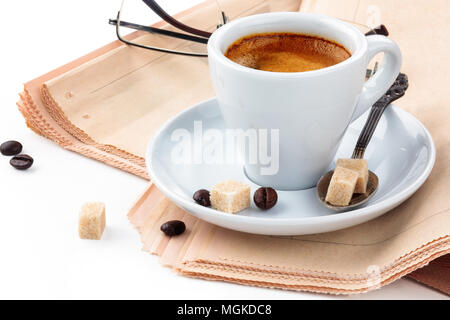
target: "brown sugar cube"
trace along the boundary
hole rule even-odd
[[[93,202],[84,204],[80,211],[79,218],[79,237],[82,239],[100,240],[105,227],[105,204],[98,202]]]
[[[337,167],[342,167],[358,172],[358,178],[355,189],[354,193],[362,194],[367,192],[367,188],[369,176],[368,164],[367,160],[361,159],[338,159],[337,163]]]
[[[212,188],[210,195],[210,199],[212,207],[217,210],[229,213],[236,213],[250,207],[250,186],[247,185],[241,182],[231,180],[227,180],[218,184]]]
[[[352,198],[355,188],[358,177],[358,173],[355,171],[341,167],[337,167],[335,170],[330,183],[325,200],[329,203],[336,206],[347,206],[350,202]]]

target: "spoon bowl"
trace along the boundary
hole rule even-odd
[[[376,174],[370,171],[369,172],[369,177],[368,182],[367,189],[366,193],[362,194],[354,194],[348,206],[335,206],[325,201],[326,196],[331,179],[335,171],[330,171],[320,178],[317,187],[317,195],[319,199],[323,204],[326,207],[337,212],[341,212],[345,210],[351,209],[362,205],[369,201],[375,194],[378,188],[379,180]]]

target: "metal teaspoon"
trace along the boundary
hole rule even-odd
[[[408,83],[408,78],[405,74],[400,73],[396,80],[387,93],[376,102],[371,109],[370,114],[356,144],[352,157],[352,159],[363,159],[365,151],[370,141],[382,115],[386,108],[393,102],[404,96],[409,84]],[[370,171],[369,172],[369,177],[367,191],[365,194],[354,194],[348,206],[335,206],[325,201],[325,199],[332,176],[335,171],[330,171],[320,178],[317,187],[317,195],[324,206],[335,211],[341,211],[357,207],[365,203],[376,193],[379,184],[379,180],[376,174]]]

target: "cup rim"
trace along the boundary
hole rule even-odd
[[[244,72],[250,75],[261,77],[273,77],[292,78],[317,76],[331,73],[342,69],[363,57],[368,48],[367,40],[365,42],[365,35],[358,29],[349,23],[329,16],[318,14],[298,12],[268,12],[270,13],[257,14],[241,18],[226,24],[215,31],[209,39],[207,46],[208,54],[208,58],[214,58],[219,62],[237,71]],[[351,57],[335,65],[328,67],[316,70],[297,72],[276,72],[253,69],[248,67],[243,66],[227,58],[224,53],[220,50],[219,46],[221,38],[229,31],[260,19],[270,17],[274,18],[283,17],[306,17],[316,19],[325,20],[329,22],[339,24],[352,31],[358,38],[356,50],[352,53]],[[230,42],[227,47],[232,44]]]

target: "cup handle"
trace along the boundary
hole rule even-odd
[[[364,85],[361,95],[351,121],[352,122],[359,118],[360,116],[376,103],[388,90],[392,85],[400,72],[402,61],[402,56],[399,48],[396,43],[384,36],[378,35],[367,36],[368,46],[367,65],[379,52],[384,52],[385,54],[381,67]]]

